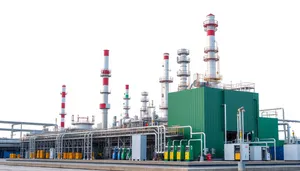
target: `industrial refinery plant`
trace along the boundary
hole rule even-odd
[[[109,50],[104,50],[103,56],[104,60],[104,65],[100,73],[102,84],[100,94],[102,98],[99,106],[101,119],[101,123],[95,123],[94,116],[72,116],[72,128],[65,128],[65,117],[67,112],[65,110],[67,95],[67,85],[62,85],[61,98],[61,124],[53,131],[45,131],[38,133],[31,133],[21,138],[19,158],[29,159],[82,160],[119,160],[142,161],[150,160],[173,161],[199,161],[220,159],[230,161],[241,160],[300,160],[299,156],[290,154],[299,149],[298,141],[294,134],[290,135],[289,121],[274,114],[280,112],[284,114],[283,109],[275,109],[259,110],[259,95],[255,90],[255,83],[247,83],[227,84],[223,83],[219,65],[219,49],[216,43],[216,33],[219,25],[213,14],[209,14],[203,23],[204,31],[207,36],[207,44],[203,51],[203,60],[207,65],[205,73],[190,73],[190,50],[186,48],[177,49],[177,57],[173,57],[167,53],[161,54],[161,58],[164,62],[163,68],[164,74],[157,79],[157,84],[161,84],[159,111],[156,111],[153,101],[149,100],[147,91],[143,91],[140,98],[141,106],[139,115],[131,115],[130,96],[130,85],[126,84],[120,86],[124,91],[123,102],[123,114],[120,118],[113,116],[112,127],[108,127],[108,118],[110,106],[110,99],[114,98],[111,94],[109,86],[110,77],[119,77],[112,74],[109,65]],[[169,61],[178,63],[180,67],[176,74],[179,79],[177,91],[169,93],[169,85],[175,83],[170,75]],[[285,136],[283,140],[279,140],[279,132],[282,127]],[[13,153],[10,158],[18,156]]]

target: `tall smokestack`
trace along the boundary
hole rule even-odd
[[[104,50],[104,67],[101,71],[101,76],[103,80],[103,86],[100,92],[102,95],[102,101],[100,104],[100,108],[102,111],[102,123],[101,128],[103,129],[107,129],[107,124],[108,120],[107,117],[108,113],[108,109],[110,109],[110,105],[108,102],[108,94],[112,93],[109,90],[109,77],[111,77],[111,72],[109,69],[109,50]]]
[[[190,58],[188,57],[189,53],[189,50],[187,49],[180,49],[178,50],[177,51],[178,56],[177,59],[177,63],[180,64],[180,68],[177,72],[177,76],[180,78],[180,82],[178,86],[178,91],[185,90],[186,90],[189,85],[188,84],[188,79],[190,75],[189,67],[188,66],[190,62]]]
[[[62,90],[61,94],[62,98],[61,105],[61,114],[60,112],[61,118],[61,122],[60,126],[62,130],[63,129],[65,128],[65,114],[66,116],[65,109],[65,98],[67,94],[66,91],[66,85],[62,85]]]
[[[205,62],[207,62],[207,69],[204,78],[204,80],[208,82],[213,85],[219,83],[222,78],[220,74],[219,66],[219,62],[218,49],[215,39],[215,32],[217,31],[218,23],[215,19],[215,16],[212,14],[208,14],[210,15],[207,15],[206,19],[203,24],[205,32],[207,32],[207,47],[204,48],[204,53],[206,54],[203,59],[204,59]]]
[[[129,108],[130,110],[129,102],[130,98],[129,95],[129,85],[125,85],[125,90],[124,97],[123,99],[125,100],[123,108],[124,110],[124,119],[129,119]]]
[[[173,78],[171,77],[169,77],[169,53],[164,53],[164,73],[162,77],[160,77],[159,81],[161,84],[161,105],[159,107],[162,113],[162,117],[167,120],[168,116],[168,99],[169,87],[169,83],[171,83],[173,82]]]

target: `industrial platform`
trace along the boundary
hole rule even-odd
[[[153,170],[157,171],[164,170],[191,170],[195,171],[197,170],[201,171],[206,170],[237,170],[237,161],[205,161],[201,162],[197,161],[189,162],[155,161],[143,161],[113,160],[66,160],[32,159],[9,159],[0,162],[0,165],[20,166],[35,167],[61,168],[75,169],[98,170],[121,170],[125,171],[142,170]],[[246,167],[247,171],[266,170],[272,169],[272,171],[291,170],[299,170],[300,166],[300,161],[246,161]]]

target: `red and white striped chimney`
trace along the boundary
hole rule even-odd
[[[103,129],[107,129],[108,116],[108,109],[110,109],[110,105],[108,102],[108,94],[110,94],[109,87],[109,77],[111,77],[111,72],[109,69],[109,50],[104,50],[104,67],[101,71],[101,76],[103,79],[103,86],[100,92],[102,95],[102,101],[100,104],[100,108],[102,111],[102,124],[101,128]]]
[[[61,107],[61,114],[60,112],[61,118],[61,123],[60,125],[61,129],[64,129],[65,125],[65,114],[66,116],[65,109],[65,98],[67,94],[66,91],[66,85],[62,85],[62,90],[61,94],[62,98]]]

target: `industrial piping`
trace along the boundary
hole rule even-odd
[[[108,119],[107,121],[108,115],[107,117],[109,108],[110,110],[110,105],[108,102],[108,94],[110,94],[109,87],[109,77],[111,77],[111,72],[109,69],[109,50],[104,50],[104,67],[101,71],[101,76],[103,79],[103,87],[101,91],[100,92],[102,95],[102,101],[100,104],[100,108],[102,111],[102,123],[101,128],[103,129],[107,129],[107,125]]]
[[[180,141],[180,146],[181,146],[183,141],[189,141],[187,139],[183,139],[181,140]]]
[[[161,78],[160,76],[159,82],[160,82],[162,87],[161,88],[161,105],[159,107],[162,113],[162,118],[166,120],[168,119],[168,98],[169,88],[169,84],[173,82],[173,81],[172,77],[169,77],[169,53],[165,53],[163,54],[164,58],[164,74]]]
[[[61,107],[61,114],[60,112],[61,118],[61,122],[60,126],[62,130],[65,128],[65,114],[66,116],[65,109],[65,98],[67,94],[66,91],[66,85],[62,85],[62,90],[61,94],[62,98]]]
[[[193,133],[192,131],[192,135],[200,135],[201,137],[200,138],[202,139],[202,135],[203,135],[204,149],[204,155],[206,155],[206,134],[203,132],[195,132]],[[202,144],[202,141],[201,142]]]
[[[284,133],[285,136],[285,141],[287,139],[288,143],[290,143],[290,138],[291,140],[290,135],[290,127],[288,123],[278,123],[278,125],[283,125],[284,127],[285,128],[287,125],[287,137],[286,136],[286,131],[285,134]],[[283,129],[285,130],[286,130],[286,129]]]
[[[200,161],[201,161],[205,160],[203,158],[203,152],[202,139],[191,139],[189,140],[188,141],[188,146],[190,146],[190,142],[193,141],[200,141]]]
[[[227,143],[227,108],[226,104],[223,104],[224,108],[224,139],[226,145]]]
[[[276,162],[276,140],[273,138],[266,138],[263,140],[274,140],[272,141],[260,141],[258,137],[257,140],[258,138],[258,142],[248,142],[248,144],[266,144],[266,145],[267,147],[268,145],[267,144],[270,143],[273,143],[274,145],[274,159]]]

